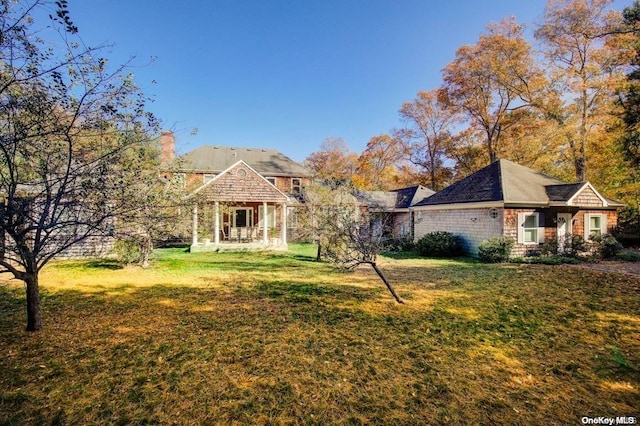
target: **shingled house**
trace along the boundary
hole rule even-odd
[[[417,185],[409,187],[388,191],[359,191],[356,195],[359,202],[364,206],[375,216],[379,216],[377,220],[380,225],[385,224],[387,229],[380,231],[386,233],[388,237],[395,239],[404,239],[413,240],[414,236],[414,227],[413,214],[411,207],[416,203],[435,193],[435,192],[421,185]]]
[[[182,181],[194,202],[193,219],[192,251],[246,250],[271,249],[286,250],[288,237],[293,227],[292,216],[303,188],[311,175],[304,167],[281,153],[273,149],[203,146],[174,159],[174,136],[169,132],[164,132],[161,137],[162,156],[165,164],[171,164],[171,178]]]
[[[515,240],[512,256],[532,255],[539,253],[541,243],[555,239],[561,244],[567,234],[583,236],[587,240],[592,235],[598,235],[612,232],[617,224],[617,209],[624,205],[603,196],[588,182],[569,184],[507,160],[499,160],[471,175],[413,205],[415,234],[416,239],[432,231],[448,231],[460,236],[467,252],[473,255],[477,254],[477,247],[481,241],[494,237],[506,236]]]

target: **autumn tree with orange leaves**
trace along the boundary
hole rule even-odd
[[[540,71],[536,68],[530,45],[523,36],[523,26],[510,19],[488,26],[488,33],[482,34],[476,44],[460,47],[456,53],[456,58],[443,69],[444,88],[449,99],[465,117],[469,126],[482,136],[481,143],[485,151],[487,163],[495,161],[502,152],[508,152],[510,148],[504,143],[503,133],[516,123],[519,115],[518,111],[528,108],[536,91],[531,89],[543,85],[544,79]]]
[[[365,190],[389,190],[403,186],[402,177],[401,164],[405,157],[402,143],[399,138],[395,138],[387,134],[383,134],[371,138],[367,144],[366,148],[358,158],[356,172],[353,177],[353,182],[357,188]]]
[[[610,9],[613,0],[553,0],[548,2],[544,15],[544,23],[535,31],[535,37],[541,42],[545,60],[544,64],[549,71],[550,86],[555,94],[555,104],[550,103],[545,113],[556,122],[564,140],[566,155],[573,165],[576,181],[586,181],[590,175],[588,165],[592,158],[599,152],[605,153],[612,144],[610,129],[615,125],[611,122],[616,120],[614,91],[626,77],[619,66],[621,51],[606,44],[612,29],[621,27],[622,20],[621,13]]]
[[[314,152],[308,156],[304,162],[305,166],[311,170],[316,178],[322,181],[337,183],[351,181],[356,170],[358,154],[350,150],[344,139],[335,137],[328,137],[322,143],[319,151]]]
[[[399,113],[404,125],[397,133],[403,142],[407,158],[413,164],[419,167],[421,172],[428,177],[427,186],[436,191],[442,189],[449,183],[452,176],[452,171],[445,163],[449,159],[447,151],[450,151],[454,140],[451,130],[453,125],[460,120],[460,113],[450,105],[445,90],[434,90],[430,91],[420,91],[414,100],[403,104]]]

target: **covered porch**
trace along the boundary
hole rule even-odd
[[[199,188],[194,192],[193,227],[191,252],[214,251],[247,251],[270,250],[287,250],[287,215],[289,198],[245,163],[240,161]]]
[[[212,203],[200,203],[193,206],[193,231],[191,248],[192,252],[211,251],[248,251],[271,250],[287,250],[287,203],[258,203],[252,202],[232,203],[216,201]]]

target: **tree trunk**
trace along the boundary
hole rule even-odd
[[[317,250],[316,261],[320,262],[321,260],[321,245],[319,241],[317,245]]]
[[[149,259],[150,255],[153,250],[153,242],[151,237],[148,233],[144,238],[141,247],[141,259],[140,264],[142,268],[149,268]]]
[[[27,318],[27,324],[26,331],[39,331],[42,327],[42,320],[40,300],[39,290],[38,273],[26,273],[24,276],[24,281],[26,285]]]
[[[374,262],[369,262],[377,274],[384,283],[394,298],[398,303],[403,304],[405,303],[397,294],[382,272],[377,266],[378,265]]]

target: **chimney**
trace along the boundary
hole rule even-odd
[[[169,163],[174,160],[175,156],[175,137],[172,131],[163,131],[160,137],[160,141],[161,149],[160,156],[162,163]]]

